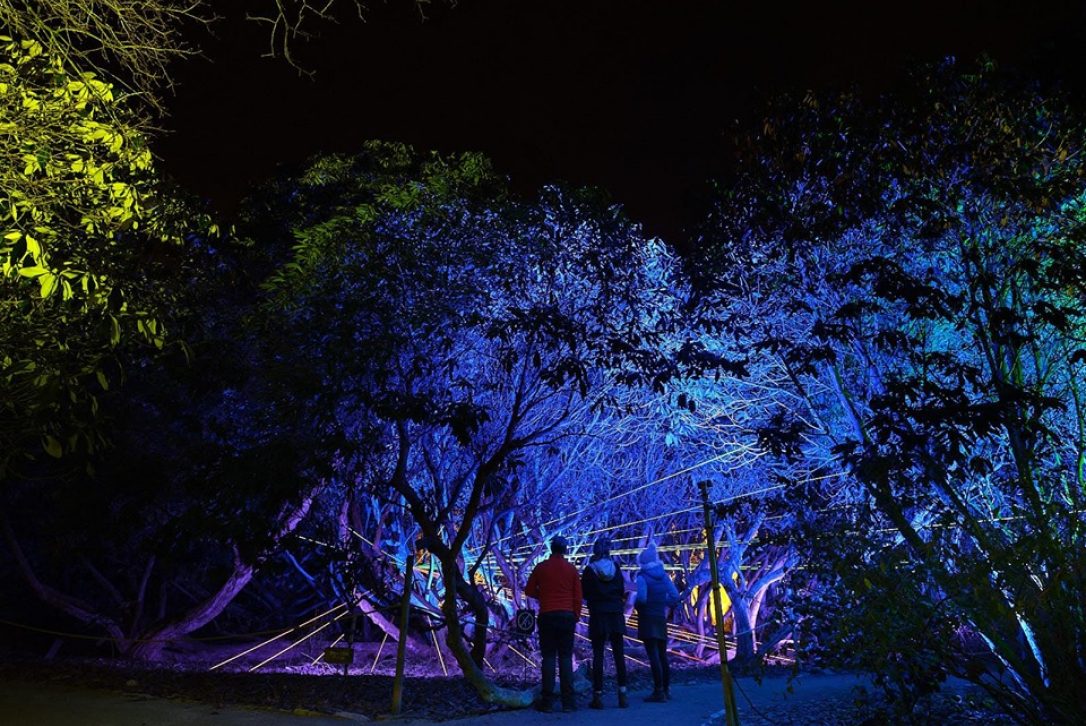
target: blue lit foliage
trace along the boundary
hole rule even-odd
[[[475,533],[479,520],[514,504],[526,462],[580,433],[595,412],[621,403],[621,385],[666,381],[670,374],[658,343],[674,323],[669,259],[660,246],[643,240],[616,208],[588,193],[549,189],[530,203],[510,198],[481,157],[418,157],[402,146],[370,143],[361,156],[318,159],[288,191],[295,244],[290,259],[270,280],[266,322],[288,341],[278,363],[296,383],[290,395],[304,398],[349,498],[372,492],[406,508],[439,564],[446,593],[452,584],[474,615],[474,654],[463,645],[456,597],[442,599],[449,645],[462,669],[490,699],[519,699],[485,682],[480,669],[489,616],[487,603],[460,559],[469,540],[485,550],[490,525]]]
[[[937,669],[962,668],[1009,709],[1029,720],[1082,720],[1081,684],[1086,681],[1084,518],[1086,431],[1082,393],[1086,355],[1082,348],[1086,271],[1083,125],[1061,99],[1007,78],[989,66],[968,74],[951,64],[919,73],[911,85],[875,110],[850,97],[809,98],[776,108],[754,139],[738,184],[726,189],[703,234],[705,285],[713,290],[704,320],[724,344],[748,350],[779,373],[771,384],[793,403],[775,410],[759,425],[765,446],[790,458],[838,462],[846,475],[817,488],[795,487],[794,495],[814,509],[831,508],[817,521],[875,534],[850,537],[859,552],[851,582],[857,602],[870,597],[872,584],[862,570],[886,562],[883,547],[906,557],[918,601],[898,603],[903,622],[912,610],[926,610],[933,633],[940,618],[966,622],[1011,676],[1000,681],[991,661],[966,657],[953,642],[923,646],[940,654]],[[896,534],[888,539],[877,534],[880,521]],[[871,504],[878,518],[864,519]]]

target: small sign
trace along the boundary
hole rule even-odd
[[[536,624],[536,616],[534,611],[530,609],[518,609],[515,614],[514,621],[514,630],[521,635],[528,635],[534,632]]]
[[[345,665],[349,665],[353,663],[353,659],[354,653],[353,648],[345,647],[329,647],[324,649],[324,659],[328,664]]]

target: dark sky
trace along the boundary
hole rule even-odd
[[[679,242],[683,227],[694,219],[705,180],[728,169],[727,131],[734,120],[755,118],[762,98],[782,90],[855,84],[874,92],[891,83],[907,63],[953,55],[969,60],[986,51],[1003,64],[1027,65],[1046,75],[1065,77],[1078,87],[1086,73],[1086,46],[1083,42],[1084,3],[913,2],[809,0],[795,5],[769,0],[462,0],[452,9],[434,4],[423,23],[410,0],[373,0],[367,21],[310,26],[319,36],[298,48],[298,54],[316,77],[304,79],[282,61],[266,59],[266,30],[231,6],[260,7],[260,1],[212,4],[226,18],[216,26],[217,38],[197,38],[208,57],[178,66],[179,89],[166,125],[173,132],[156,144],[167,171],[228,215],[250,184],[320,151],[352,151],[368,138],[406,141],[422,149],[485,151],[521,190],[554,180],[603,186],[652,232]]]

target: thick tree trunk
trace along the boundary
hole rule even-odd
[[[0,527],[3,531],[4,537],[20,571],[35,595],[44,603],[59,610],[85,624],[101,628],[123,649],[128,640],[120,624],[114,619],[97,612],[92,606],[54,588],[39,579],[18,540],[5,512],[0,508]]]
[[[729,592],[729,596],[732,600],[731,609],[734,635],[736,639],[736,649],[735,660],[738,665],[745,665],[753,662],[757,654],[755,635],[751,614],[750,604],[747,598],[742,596],[737,592]]]
[[[154,660],[160,657],[163,649],[170,641],[176,640],[206,625],[223,611],[250,581],[256,570],[256,565],[241,560],[235,547],[233,571],[223,584],[213,593],[181,616],[142,635],[126,654],[141,660]],[[308,513],[315,495],[319,487],[313,487],[299,505],[287,511],[281,519],[281,525],[272,542],[272,548],[294,530]]]
[[[490,613],[484,596],[480,589],[460,576],[457,591],[460,598],[470,606],[475,619],[471,653],[473,660],[481,670],[484,666],[484,658],[486,654],[487,639],[490,617]]]
[[[255,569],[252,565],[243,564],[235,553],[235,565],[231,574],[217,591],[180,617],[142,635],[126,654],[138,660],[155,660],[160,657],[163,649],[169,642],[182,637],[204,626],[222,612],[251,579]]]
[[[531,705],[534,695],[532,691],[523,691],[505,688],[499,686],[486,677],[481,666],[477,664],[471,652],[466,645],[458,612],[457,583],[463,579],[455,558],[442,558],[440,562],[446,590],[442,604],[442,608],[447,628],[447,645],[466,679],[476,690],[484,701],[513,707],[526,707]]]
[[[363,596],[356,593],[362,613],[378,628],[397,642],[399,642],[401,632],[399,628],[394,622],[379,611],[372,601]],[[407,633],[405,645],[407,649],[416,654],[428,651],[429,646],[421,643]]]

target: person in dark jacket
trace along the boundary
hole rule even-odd
[[[551,541],[551,556],[536,566],[530,576],[524,593],[540,602],[540,611],[537,623],[542,657],[542,679],[541,698],[537,706],[539,710],[547,712],[551,710],[554,700],[555,662],[557,658],[563,711],[568,712],[576,710],[573,682],[572,658],[575,626],[581,615],[582,603],[581,581],[576,568],[566,560],[567,543],[564,537],[556,536]]]
[[[618,566],[610,556],[610,540],[604,536],[594,543],[591,561],[582,574],[582,589],[589,612],[589,635],[593,652],[592,674],[593,684],[593,698],[589,707],[602,710],[603,672],[605,644],[610,643],[615,664],[619,707],[624,708],[628,706],[626,685],[627,677],[624,653],[624,638],[626,631],[624,612],[625,598],[625,580]]]
[[[670,698],[669,685],[670,671],[666,652],[667,636],[667,610],[678,603],[679,593],[659,561],[655,544],[651,542],[638,557],[640,568],[637,578],[637,593],[635,603],[638,615],[638,637],[644,643],[650,664],[654,686],[652,694],[643,699],[648,702],[667,702]]]

